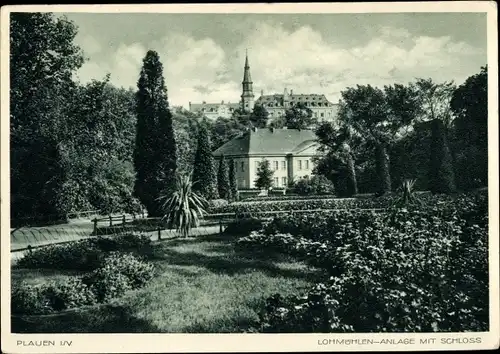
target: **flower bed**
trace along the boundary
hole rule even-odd
[[[315,266],[324,268],[329,277],[317,284],[302,296],[283,297],[276,293],[268,299],[265,313],[260,320],[265,332],[328,332],[479,331],[488,330],[488,295],[487,194],[451,197],[433,197],[424,207],[394,208],[381,213],[357,210],[348,210],[310,215],[289,215],[276,218],[261,230],[239,240],[241,246],[272,248],[295,255]]]

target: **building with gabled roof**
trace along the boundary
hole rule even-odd
[[[312,157],[316,155],[318,146],[314,132],[309,130],[263,128],[254,128],[224,144],[212,153],[217,160],[223,155],[228,159],[233,159],[235,166],[235,171],[238,187],[242,189],[255,188],[256,173],[260,163],[265,159],[269,161],[270,167],[274,172],[274,188],[288,187],[289,182],[312,175],[313,166]]]

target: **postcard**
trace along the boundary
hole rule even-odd
[[[497,4],[489,1],[431,2],[118,5],[10,5],[1,9],[1,227],[2,351],[6,353],[103,353],[406,351],[498,349],[499,343],[498,66]]]

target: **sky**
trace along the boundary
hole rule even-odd
[[[181,14],[129,13],[114,14],[98,13],[63,13],[79,27],[75,41],[83,50],[87,60],[77,74],[77,79],[84,83],[94,79],[101,80],[110,72],[112,83],[117,86],[136,87],[143,59],[148,49],[157,51],[163,64],[170,106],[188,106],[190,102],[236,102],[240,100],[245,53],[247,49],[255,95],[281,93],[286,88],[297,93],[322,93],[332,102],[338,102],[341,91],[348,87],[370,84],[379,87],[396,83],[407,83],[417,78],[432,78],[435,82],[452,81],[460,85],[469,76],[480,71],[480,67],[487,64],[486,13],[302,14]]]

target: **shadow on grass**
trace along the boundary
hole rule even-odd
[[[316,280],[320,275],[318,270],[309,267],[297,266],[293,266],[296,261],[284,255],[264,250],[262,251],[251,251],[239,248],[234,245],[235,237],[230,235],[213,235],[192,239],[176,239],[162,245],[147,257],[152,261],[159,264],[164,263],[170,265],[203,267],[214,273],[232,275],[248,273],[254,270],[261,271],[267,275],[273,277],[296,278],[308,280]],[[202,250],[198,251],[179,251],[173,248],[185,245],[203,244],[210,241],[215,243],[202,245]],[[293,267],[279,266],[279,263],[291,263]]]
[[[96,307],[91,307],[49,315],[41,316],[11,316],[11,329],[13,333],[159,333],[159,329],[147,321],[136,317],[125,307],[107,304]]]

